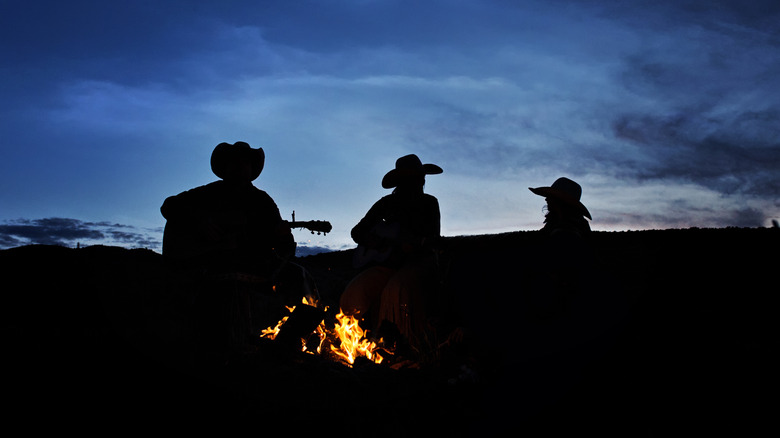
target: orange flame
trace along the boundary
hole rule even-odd
[[[382,362],[382,357],[375,353],[377,347],[376,343],[364,338],[365,334],[364,330],[360,327],[357,319],[351,316],[347,316],[341,312],[335,317],[338,321],[335,326],[333,331],[340,341],[340,346],[331,345],[331,350],[338,356],[346,360],[349,364],[353,364],[358,356],[363,356],[377,364]]]
[[[260,337],[264,337],[273,340],[278,334],[281,328],[288,319],[289,315],[284,317],[273,327],[269,327],[265,329],[261,330],[261,334]],[[310,302],[305,295],[302,299],[302,304],[317,307],[316,299],[312,298]],[[289,313],[293,312],[297,306],[285,306]],[[275,286],[273,286],[275,291]]]
[[[269,327],[265,329],[261,330],[261,334],[260,337],[264,337],[272,340],[275,339],[284,323],[289,319],[289,315],[283,317],[277,324],[277,325],[273,327]],[[296,306],[289,307],[285,306],[290,313],[294,310]]]
[[[322,346],[327,337],[327,332],[325,326],[324,319],[315,330],[314,332],[317,336],[319,338],[319,342],[316,347],[316,351],[310,351],[306,343],[304,341],[303,347],[303,351],[312,354],[321,354],[322,350]]]
[[[322,346],[328,338],[339,341],[329,343],[332,354],[352,365],[357,358],[362,356],[378,364],[382,362],[383,357],[375,352],[378,348],[376,343],[365,338],[365,332],[359,325],[359,321],[354,317],[345,315],[342,311],[336,315],[337,322],[332,330],[327,329],[324,319],[313,332],[319,339],[319,343],[316,347],[315,351],[311,351],[304,340],[302,340],[302,351],[312,354],[322,354]],[[273,327],[269,327],[261,331],[260,337],[274,340],[289,316],[285,316]],[[302,304],[317,306],[315,300],[309,301],[304,296]],[[286,307],[291,314],[294,310],[295,306],[291,307]]]

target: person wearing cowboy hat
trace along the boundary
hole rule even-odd
[[[348,284],[340,299],[341,311],[364,320],[370,330],[377,329],[385,321],[391,323],[410,341],[418,334],[425,320],[425,291],[435,272],[435,256],[431,247],[440,237],[440,212],[437,198],[424,192],[425,176],[443,173],[442,168],[434,164],[423,164],[417,155],[411,154],[396,159],[395,168],[386,173],[381,182],[383,189],[393,189],[392,193],[379,199],[351,231],[351,236],[358,246],[355,252],[355,267],[367,267]]]
[[[539,231],[540,240],[531,240],[535,259],[525,262],[534,267],[526,272],[526,288],[523,297],[524,306],[529,316],[537,320],[545,320],[566,315],[593,285],[591,279],[595,265],[595,258],[590,240],[591,229],[588,220],[592,219],[590,212],[581,201],[582,189],[578,183],[566,177],[562,177],[555,180],[552,185],[528,189],[533,193],[545,198],[547,213],[545,214],[544,225]]]
[[[266,192],[254,186],[253,182],[264,171],[265,155],[262,148],[252,148],[245,142],[240,141],[233,144],[222,142],[213,149],[210,160],[211,170],[220,180],[165,198],[160,210],[166,221],[163,238],[163,257],[173,272],[181,273],[182,288],[195,297],[190,310],[199,358],[222,363],[225,355],[251,348],[251,340],[256,338],[257,331],[277,322],[285,312],[285,306],[298,304],[306,291],[288,279],[301,277],[298,266],[288,261],[295,253],[295,242],[289,226],[282,218],[275,202]]]
[[[181,193],[167,198],[161,207],[161,213],[167,219],[163,239],[163,255],[171,259],[197,262],[214,271],[227,270],[254,272],[269,261],[276,254],[286,257],[295,251],[295,243],[290,229],[282,219],[276,203],[266,192],[254,186],[252,182],[262,173],[265,161],[263,148],[252,148],[246,142],[240,141],[232,144],[223,142],[217,145],[212,152],[210,162],[212,171],[220,180]]]
[[[547,203],[547,210],[542,231],[551,234],[564,230],[584,236],[590,232],[589,222],[585,218],[592,219],[591,214],[581,201],[582,188],[577,182],[565,177],[560,177],[550,186],[528,188],[532,193],[544,197]]]

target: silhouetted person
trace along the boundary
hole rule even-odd
[[[304,292],[299,286],[305,281],[300,269],[287,261],[295,253],[295,242],[288,223],[282,220],[277,205],[266,192],[255,187],[252,183],[264,169],[265,156],[262,148],[253,149],[245,142],[219,143],[211,154],[211,169],[220,180],[184,192],[166,199],[161,207],[161,213],[167,219],[163,240],[163,255],[176,272],[183,272],[193,290],[193,317],[198,337],[210,352],[219,355],[224,351],[243,347],[260,330],[276,323],[282,315],[284,306],[299,304]],[[293,286],[279,288],[284,278],[292,278]]]
[[[530,288],[527,297],[532,301],[530,309],[541,317],[554,317],[564,312],[574,295],[581,293],[585,278],[593,268],[594,259],[590,245],[590,226],[587,219],[591,219],[591,214],[581,201],[582,188],[577,182],[565,177],[560,177],[549,186],[529,188],[531,192],[545,198],[547,211],[540,233],[538,256],[538,267],[535,278],[540,282],[537,287]]]
[[[517,233],[517,239],[508,244],[500,239],[454,261],[448,291],[457,302],[466,327],[472,331],[480,349],[478,359],[490,372],[494,385],[488,385],[485,397],[486,424],[502,429],[536,417],[543,418],[563,400],[580,385],[590,366],[612,346],[625,308],[625,297],[599,263],[591,241],[594,237],[589,222],[591,214],[581,201],[582,186],[567,178],[559,178],[549,186],[530,188],[531,192],[547,199],[547,209],[543,225],[536,231]]]
[[[163,255],[168,259],[189,264],[214,272],[242,272],[267,275],[278,257],[286,258],[294,254],[295,244],[290,228],[282,219],[276,204],[266,192],[255,187],[252,183],[262,172],[265,160],[263,148],[252,149],[245,141],[233,144],[221,143],[214,148],[211,157],[211,169],[220,180],[184,192],[166,199],[161,208],[162,215],[167,219],[163,240]]]
[[[440,213],[438,201],[434,196],[424,193],[425,176],[442,173],[442,168],[433,164],[423,164],[416,155],[410,154],[398,159],[394,168],[385,175],[382,181],[382,187],[388,189],[393,188],[393,192],[377,201],[351,231],[351,236],[358,246],[355,252],[355,266],[371,264],[350,282],[341,296],[340,303],[343,312],[354,315],[367,321],[369,330],[376,329],[385,321],[393,324],[407,340],[413,342],[424,326],[426,317],[426,291],[434,284],[436,271],[436,258],[432,246],[440,237]]]
[[[551,235],[562,233],[571,233],[580,237],[586,237],[590,231],[590,227],[586,219],[592,219],[590,213],[580,200],[582,192],[581,186],[570,179],[561,176],[549,187],[528,188],[535,194],[545,197],[547,204],[547,212],[545,216],[544,225],[541,231],[546,234]]]

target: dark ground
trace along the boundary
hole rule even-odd
[[[780,230],[730,228],[594,233],[595,262],[589,266],[586,284],[569,302],[569,310],[531,316],[529,298],[550,285],[534,281],[543,261],[554,260],[532,244],[531,232],[447,238],[441,254],[442,292],[459,324],[468,328],[468,349],[443,352],[420,369],[399,369],[365,363],[351,368],[319,357],[286,351],[272,342],[259,344],[256,351],[219,368],[201,369],[193,359],[184,303],[188,298],[156,252],[99,246],[77,249],[48,246],[29,246],[0,251],[0,264],[4,281],[2,315],[4,425],[23,425],[29,431],[47,428],[85,432],[149,431],[210,431],[212,427],[256,433],[368,436],[567,436],[591,434],[628,437],[711,436],[730,430],[732,436],[776,436],[778,321],[777,252]],[[315,276],[324,303],[333,306],[352,274],[350,250],[297,259]]]

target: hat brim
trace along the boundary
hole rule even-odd
[[[412,170],[408,169],[398,170],[400,169],[394,169],[388,172],[382,179],[382,187],[387,189],[397,187],[399,183],[410,176],[443,174],[443,169],[437,165],[428,163],[422,165],[419,169]]]
[[[552,187],[541,187],[533,188],[529,187],[529,190],[535,194],[544,197],[552,197],[560,200],[576,208],[585,217],[592,220],[591,214],[585,206],[580,201],[573,198],[568,194],[562,191]]]

